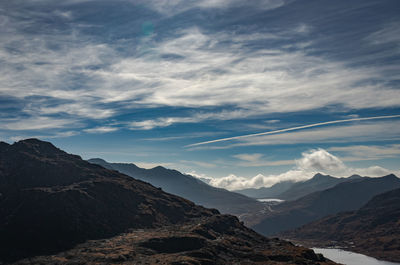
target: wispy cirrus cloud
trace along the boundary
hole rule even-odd
[[[328,151],[336,152],[342,154],[342,160],[347,161],[351,161],[374,160],[378,160],[388,158],[393,158],[400,157],[400,144],[392,144],[390,145],[361,145],[339,146],[335,146],[328,148]]]
[[[205,9],[214,8],[223,9],[227,8],[236,7],[249,6],[256,7],[263,10],[268,10],[277,8],[282,6],[288,1],[282,0],[255,0],[248,3],[238,0],[171,0],[149,0],[143,1],[143,5],[144,4],[152,9],[157,11],[163,14],[170,15],[174,15],[196,8],[201,8]]]
[[[400,115],[388,115],[386,116],[366,117],[362,118],[358,117],[347,119],[337,120],[333,121],[329,121],[312,124],[305,125],[288,128],[259,133],[224,138],[197,143],[189,145],[185,147],[192,147],[196,146],[209,144],[222,142],[234,140],[239,140],[248,138],[272,135],[295,131],[311,128],[319,127],[328,125],[345,123],[359,121],[369,121],[373,120],[392,119],[400,118]]]
[[[270,160],[267,158],[265,158],[264,154],[258,153],[253,153],[251,154],[245,153],[241,154],[237,154],[232,156],[240,161],[241,162],[235,163],[235,164],[239,166],[246,167],[258,167],[275,166],[288,165],[292,165],[296,162],[293,160]]]
[[[96,130],[88,127],[91,121],[103,121],[139,108],[146,109],[162,106],[169,107],[194,108],[198,111],[184,111],[173,117],[160,112],[146,119],[135,116],[125,123],[127,128],[134,130],[148,130],[170,126],[177,123],[195,123],[216,120],[242,119],[249,117],[259,117],[273,113],[298,112],[333,106],[336,110],[399,107],[398,92],[390,83],[395,77],[386,75],[387,67],[355,66],[346,61],[335,60],[310,52],[314,41],[297,38],[313,31],[313,26],[301,22],[289,29],[253,32],[237,32],[230,29],[214,31],[204,29],[200,26],[184,25],[164,35],[135,36],[126,41],[135,48],[129,49],[116,42],[108,42],[100,37],[95,38],[79,28],[76,12],[58,8],[50,14],[44,10],[16,8],[1,15],[0,58],[2,65],[0,72],[0,97],[13,97],[20,102],[19,115],[21,123],[34,117],[45,119],[57,117],[56,128],[65,120],[80,120],[79,130]],[[249,3],[241,1],[180,1],[149,1],[147,6],[165,8],[221,8],[247,5],[270,9],[283,6],[286,1],[262,0]],[[51,18],[58,22],[49,26],[44,18]],[[13,130],[19,126],[10,124],[7,130]],[[83,1],[71,1],[76,5]],[[395,64],[392,71],[399,69]],[[301,48],[295,45],[305,44]],[[71,125],[65,122],[65,127]]]

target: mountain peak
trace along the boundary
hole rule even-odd
[[[309,180],[316,181],[328,179],[334,178],[333,177],[329,175],[325,175],[320,173],[318,173],[314,175],[312,179]]]
[[[31,138],[29,139],[21,140],[13,144],[12,147],[16,148],[18,150],[24,150],[38,154],[44,155],[49,154],[62,153],[64,154],[65,152],[58,148],[53,145],[52,143],[44,141],[35,138]]]
[[[103,159],[99,158],[92,158],[87,160],[89,161],[87,162],[94,163],[106,163],[108,162]]]
[[[382,178],[389,179],[394,179],[398,180],[399,178],[397,176],[392,173],[392,174],[387,175]]]
[[[348,179],[359,179],[363,177],[357,174],[354,174],[350,176],[349,175]]]

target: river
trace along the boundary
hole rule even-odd
[[[317,248],[313,248],[313,250],[317,253],[323,254],[325,257],[331,260],[342,264],[349,265],[361,265],[359,264],[366,265],[400,265],[400,263],[397,263],[379,260],[376,259],[368,256],[352,252],[339,249],[329,249]]]

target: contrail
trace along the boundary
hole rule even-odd
[[[192,147],[202,145],[233,140],[252,137],[256,136],[269,135],[292,131],[321,126],[332,124],[335,124],[355,121],[359,121],[372,120],[381,119],[400,118],[400,115],[390,115],[388,116],[379,116],[373,117],[357,118],[338,120],[318,123],[306,125],[295,127],[277,130],[259,133],[251,134],[244,135],[231,137],[218,139],[209,141],[201,142],[188,145],[184,146],[187,147]]]

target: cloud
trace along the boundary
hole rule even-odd
[[[329,126],[325,128],[316,128],[305,130],[295,131],[278,134],[265,135],[239,138],[237,143],[218,145],[212,146],[214,145],[206,146],[208,145],[190,147],[190,150],[215,149],[227,149],[236,147],[249,146],[276,145],[285,145],[311,143],[334,143],[351,142],[376,141],[395,141],[400,139],[400,121],[393,120],[392,122],[382,121],[372,123],[368,122],[361,124],[358,123],[346,126]]]
[[[286,160],[270,161],[265,158],[263,154],[258,153],[254,153],[252,154],[239,154],[233,155],[233,157],[241,161],[237,163],[234,164],[238,166],[249,167],[254,167],[271,166],[292,165],[296,162],[293,160]]]
[[[378,146],[374,145],[354,145],[348,146],[332,147],[328,148],[328,152],[329,151],[337,152],[343,155],[342,160],[347,161],[377,160],[398,157],[400,156],[400,144],[393,144],[391,145],[382,145]]]
[[[302,158],[296,161],[297,167],[302,170],[307,171],[327,172],[331,173],[341,172],[347,168],[342,161],[337,157],[329,153],[323,149],[319,149],[317,150],[311,150],[302,154]]]
[[[260,136],[277,134],[287,132],[295,131],[310,128],[318,127],[326,125],[337,124],[348,122],[359,121],[373,120],[386,119],[400,118],[400,115],[392,115],[388,116],[379,116],[375,117],[357,118],[353,118],[349,119],[341,120],[330,121],[312,124],[283,129],[271,131],[260,133],[244,135],[232,137],[224,138],[203,142],[188,145],[187,147],[191,147],[196,146],[221,142],[246,138]]]
[[[366,37],[366,40],[372,44],[375,45],[389,44],[391,43],[397,45],[398,49],[400,46],[400,21],[395,21],[397,22],[392,22],[384,25],[381,29],[373,33]],[[400,52],[400,49],[397,51]]]
[[[155,107],[196,108],[196,112],[185,112],[180,115],[168,117],[158,112],[145,120],[135,116],[126,126],[133,130],[148,130],[180,123],[193,123],[215,120],[241,119],[278,113],[297,112],[335,106],[334,110],[399,107],[398,91],[389,84],[398,77],[387,75],[388,67],[350,66],[347,61],[341,61],[309,53],[308,48],[286,48],[283,44],[299,45],[299,34],[305,34],[314,28],[301,22],[292,29],[273,30],[262,30],[256,33],[242,33],[230,30],[221,30],[217,32],[183,24],[178,31],[175,27],[164,34],[154,34],[145,38],[129,37],[122,41],[109,42],[100,35],[94,37],[78,26],[77,15],[55,5],[54,12],[49,13],[37,8],[30,11],[28,3],[11,10],[9,14],[3,14],[0,19],[0,59],[2,63],[0,70],[0,97],[14,97],[22,105],[14,115],[19,115],[20,123],[36,118],[56,117],[60,120],[65,119],[64,128],[71,128],[68,120],[80,120],[73,129],[88,129],[87,124],[116,117],[136,109],[151,109]],[[188,1],[179,0],[157,1],[144,2],[154,9],[170,11],[197,8],[220,8],[239,7],[244,4],[267,9],[272,9],[285,5],[285,0],[261,0],[246,2],[235,0],[224,1],[214,0]],[[51,20],[46,18],[54,18],[58,23],[45,24]],[[9,130],[22,127],[11,123]],[[397,66],[392,66],[392,71],[398,71]],[[78,4],[84,1],[67,1]],[[51,1],[36,1],[46,3]]]
[[[217,167],[217,165],[212,163],[204,162],[200,161],[184,160],[180,160],[179,163],[180,165],[185,164],[194,165],[206,168],[213,168]]]
[[[104,133],[113,132],[118,130],[119,129],[115,127],[101,126],[102,127],[98,127],[87,129],[82,130],[86,132],[89,133]]]
[[[230,190],[237,190],[251,188],[269,187],[277,183],[284,181],[292,181],[297,182],[307,180],[311,178],[317,173],[328,174],[337,177],[348,177],[354,174],[358,174],[363,176],[376,177],[380,177],[392,173],[399,174],[400,170],[393,171],[377,166],[373,166],[366,168],[352,168],[345,165],[341,159],[320,148],[321,149],[313,149],[302,153],[302,157],[296,160],[296,167],[288,171],[281,174],[264,176],[266,175],[259,174],[251,178],[249,178],[238,176],[232,174],[228,176],[220,178],[213,178],[197,174],[194,176],[199,176],[206,179],[209,184],[213,186]],[[246,156],[245,158],[249,160],[257,159],[256,155],[252,156]]]
[[[275,9],[284,5],[286,1],[284,0],[254,0],[250,2],[245,2],[238,0],[147,0],[142,2],[147,6],[156,11],[163,14],[171,16],[196,8],[210,9],[211,8],[224,9],[234,7],[241,7],[245,6],[252,7],[257,7],[258,9],[265,10]]]
[[[63,128],[69,126],[76,125],[79,121],[68,119],[63,119],[48,117],[40,116],[42,117],[31,117],[24,119],[1,119],[2,125],[2,129],[10,130],[15,131],[26,131],[39,130],[59,128]]]

